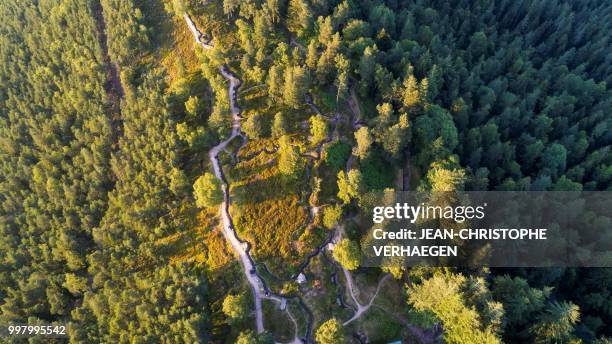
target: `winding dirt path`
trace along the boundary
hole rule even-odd
[[[377,296],[383,284],[391,275],[387,274],[380,279],[375,292],[368,303],[364,305],[360,304],[357,300],[353,292],[353,284],[352,279],[348,270],[344,269],[345,278],[350,282],[347,283],[348,285],[349,292],[353,300],[357,306],[357,310],[353,316],[348,320],[343,323],[343,327],[349,324],[363,315],[372,305],[374,300]]]
[[[257,272],[254,261],[249,252],[250,248],[249,243],[240,239],[235,229],[229,210],[230,203],[229,184],[225,178],[219,158],[219,154],[223,151],[234,138],[239,137],[243,140],[238,150],[246,143],[246,139],[241,132],[241,122],[240,109],[236,102],[237,89],[241,84],[241,80],[231,73],[226,66],[221,66],[220,73],[229,82],[228,90],[232,120],[232,129],[231,134],[228,138],[212,148],[209,152],[209,157],[213,167],[213,171],[217,179],[221,180],[224,199],[220,206],[223,234],[239,257],[245,276],[252,289],[257,333],[265,332],[262,305],[262,299],[271,300],[280,304],[286,304],[287,300],[280,296],[272,294],[261,277]],[[189,16],[185,13],[184,18],[192,33],[196,42],[205,49],[211,49],[210,40],[206,41],[203,40],[204,35],[199,31]],[[299,326],[288,308],[284,308],[295,328],[294,337],[290,343],[302,343],[298,336]]]
[[[390,274],[385,274],[379,281],[375,292],[367,303],[363,304],[358,301],[355,291],[357,289],[355,285],[350,271],[339,264],[336,265],[339,265],[342,271],[346,281],[346,286],[349,294],[356,308],[354,313],[352,317],[343,323],[343,326],[346,326],[355,320],[359,318],[366,312],[367,312],[372,305],[374,300],[377,296],[381,287],[384,283],[390,276]],[[341,240],[344,233],[344,225],[339,225],[336,229],[334,238],[332,241],[337,244]]]
[[[191,32],[194,37],[195,42],[205,49],[211,49],[213,48],[212,39],[208,38],[200,31],[199,30],[193,21],[189,16],[187,13],[184,13],[183,17]]]
[[[220,162],[218,156],[234,138],[241,136],[239,110],[233,101],[235,90],[240,84],[239,80],[227,71],[225,67],[221,67],[220,70],[222,75],[229,80],[228,91],[230,95],[231,109],[233,121],[231,134],[228,138],[212,148],[208,154],[212,163],[215,176],[222,182],[222,187],[224,195],[224,199],[220,207],[223,226],[223,233],[226,239],[231,245],[239,257],[244,270],[245,275],[252,288],[255,306],[256,328],[258,333],[264,332],[262,305],[261,303],[262,297],[261,293],[264,289],[264,284],[260,277],[255,273],[255,267],[252,259],[248,253],[249,245],[238,238],[233,222],[229,213],[230,196],[229,195],[229,186],[224,177]]]
[[[270,293],[261,276],[257,273],[254,261],[250,254],[250,247],[249,243],[240,239],[237,234],[229,210],[230,201],[229,190],[229,185],[224,177],[221,165],[218,158],[219,153],[224,150],[233,139],[240,136],[243,141],[242,146],[246,141],[240,130],[241,126],[241,122],[240,110],[236,103],[236,90],[241,85],[241,81],[230,72],[226,66],[222,66],[220,69],[221,74],[229,81],[228,91],[230,98],[230,105],[232,117],[232,130],[231,134],[227,139],[211,149],[209,153],[209,156],[212,163],[215,176],[222,182],[222,187],[224,195],[224,200],[221,206],[221,214],[223,225],[223,234],[239,257],[247,280],[251,286],[253,294],[256,320],[256,329],[259,334],[265,331],[263,318],[262,301],[264,299],[271,300],[280,304],[286,303],[286,299],[280,296]],[[298,337],[297,333],[299,329],[298,325],[288,308],[284,308],[295,327],[295,335],[291,343],[301,343]]]
[[[223,234],[239,257],[245,275],[253,293],[257,333],[265,332],[262,307],[262,300],[266,299],[282,304],[286,304],[286,299],[281,296],[272,294],[261,277],[257,272],[254,261],[249,252],[250,248],[249,243],[240,239],[237,234],[229,210],[230,201],[229,185],[224,176],[218,155],[223,151],[234,138],[240,136],[243,142],[237,151],[246,143],[246,138],[241,132],[241,122],[240,109],[236,103],[237,88],[242,84],[236,76],[232,74],[226,66],[222,66],[219,71],[229,82],[228,89],[232,120],[232,128],[231,135],[210,150],[209,155],[215,176],[221,181],[224,199],[220,207],[222,222]],[[390,275],[385,275],[378,283],[375,293],[367,304],[362,304],[357,300],[354,283],[349,270],[342,268],[346,280],[349,293],[356,307],[355,314],[348,320],[343,323],[344,326],[361,317],[372,305],[382,285]],[[196,43],[206,50],[214,48],[210,41],[202,34],[188,15],[184,14],[184,19],[193,35]],[[354,91],[352,89],[349,105],[353,113],[352,126],[355,130],[363,125],[360,121],[361,113]],[[339,116],[337,111],[331,122],[334,130],[330,130],[329,136],[315,150],[319,157],[323,145],[331,141]],[[285,307],[288,317],[295,327],[294,338],[290,343],[302,343],[298,335],[299,327],[296,320],[289,310]],[[343,235],[343,228],[339,227],[331,240],[337,243]],[[315,112],[321,113],[309,96],[305,101]],[[311,216],[315,216],[319,209],[314,205],[311,209]],[[352,166],[352,158],[347,163],[347,170]],[[318,254],[323,246],[313,254]]]
[[[391,276],[387,273],[378,283],[375,293],[367,304],[361,304],[357,299],[355,292],[356,287],[355,286],[350,271],[338,264],[342,270],[346,281],[348,291],[351,298],[356,307],[354,315],[348,320],[343,323],[343,327],[347,325],[359,318],[370,308],[380,289],[383,283]],[[350,95],[347,101],[352,114],[351,125],[354,131],[356,131],[364,125],[361,121],[361,111],[357,97],[354,88],[351,86]],[[344,234],[344,225],[339,225],[336,229],[332,242],[336,244],[341,241]],[[352,153],[347,160],[345,171],[348,173],[352,168],[355,156]]]

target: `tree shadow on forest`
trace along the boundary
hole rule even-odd
[[[236,184],[246,179],[258,178],[259,175],[263,175],[265,174],[270,175],[274,167],[274,162],[272,158],[272,161],[268,161],[264,163],[258,164],[254,166],[247,165],[250,161],[243,161],[237,164],[230,169],[228,174],[230,183]],[[248,183],[235,187],[239,188],[247,185],[253,182],[248,182]],[[275,175],[279,172],[274,172]],[[259,179],[265,179],[264,177]]]

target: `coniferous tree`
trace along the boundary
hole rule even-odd
[[[306,1],[302,0],[290,0],[288,4],[287,17],[287,28],[293,33],[299,37],[303,37],[311,30],[313,14],[309,5]]]
[[[274,117],[273,122],[272,129],[271,127],[272,137],[275,138],[279,138],[284,135],[287,134],[288,129],[288,125],[285,118],[284,114],[281,112],[277,112]]]
[[[308,78],[307,71],[302,67],[299,66],[295,67],[288,67],[285,71],[284,77],[283,96],[286,104],[294,108],[299,108],[304,102],[304,98],[308,88]]]
[[[278,167],[281,173],[285,175],[293,177],[297,177],[301,172],[303,168],[303,161],[301,157],[297,148],[291,145],[290,139],[286,134],[279,139],[279,158]]]
[[[241,294],[235,295],[229,294],[224,298],[222,307],[224,314],[228,317],[234,322],[238,322],[242,320],[248,316],[247,305],[247,301],[245,296]]]
[[[357,146],[355,149],[355,153],[359,158],[364,159],[367,155],[373,142],[373,139],[368,128],[366,127],[361,127],[354,133]]]
[[[357,244],[349,239],[344,238],[338,243],[334,246],[333,255],[334,259],[343,267],[348,270],[354,270],[358,268],[360,263],[360,250]]]
[[[309,121],[310,123],[310,140],[313,145],[316,145],[320,143],[325,140],[328,134],[328,127],[327,123],[325,119],[322,115],[315,115],[310,117]]]
[[[213,207],[219,205],[223,200],[223,192],[221,187],[221,183],[213,174],[206,172],[205,174],[199,177],[196,181],[193,186],[194,191],[194,195],[197,207]]]
[[[462,286],[466,280],[464,276],[460,275],[452,275],[448,276],[438,275],[425,280],[420,285],[414,285],[409,288],[409,303],[418,310],[423,311],[430,311],[441,321],[444,327],[444,340],[449,343],[479,342],[480,343],[499,343],[501,342],[492,330],[483,326],[477,312],[466,305],[461,290]]]
[[[242,129],[247,136],[252,139],[256,139],[260,138],[263,134],[263,130],[264,130],[261,117],[258,113],[255,113],[250,116],[246,120],[242,127]]]
[[[335,227],[341,218],[342,214],[342,207],[339,205],[335,205],[324,208],[323,215],[323,224],[326,228],[331,229]]]

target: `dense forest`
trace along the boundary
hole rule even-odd
[[[124,342],[137,337],[145,341],[191,342],[204,337],[206,325],[206,279],[188,263],[171,266],[156,251],[156,239],[175,231],[189,221],[190,193],[181,178],[186,179],[178,167],[180,150],[164,91],[163,75],[152,65],[139,64],[129,60],[147,53],[146,32],[138,32],[143,26],[141,12],[132,3],[124,1],[102,1],[103,16],[119,22],[107,22],[110,58],[121,66],[121,78],[125,93],[117,115],[116,95],[112,95],[106,71],[110,68],[97,22],[102,19],[99,2],[67,0],[31,3],[19,1],[4,2],[0,7],[2,19],[2,145],[1,212],[2,247],[1,312],[2,322],[69,322],[69,335],[74,342]]]
[[[362,223],[372,195],[382,190],[612,191],[612,3],[604,0],[567,1],[559,0],[244,0],[151,0],[4,0],[0,5],[0,240],[0,323],[67,323],[70,342],[165,342],[265,343],[302,338],[320,343],[393,341],[467,343],[608,343],[612,337],[612,268],[514,268],[496,269],[359,267],[359,246],[366,232]],[[220,232],[218,208],[225,196],[209,160],[208,150],[230,136],[233,118],[227,78],[220,70],[231,70],[241,82],[236,98],[241,110],[240,128],[245,138],[231,140],[219,156],[227,184],[230,211],[238,235],[248,242],[254,264],[271,291],[288,299],[289,317],[264,301],[265,333],[253,331],[252,295],[236,258]],[[351,277],[371,303],[354,319],[354,310],[364,308],[353,294]],[[196,44],[184,17],[192,18],[207,44]],[[332,254],[322,248],[339,236]],[[298,274],[306,276],[308,282],[296,282]]]

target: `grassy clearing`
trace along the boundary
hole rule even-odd
[[[297,196],[289,195],[254,203],[241,204],[239,211],[233,211],[235,223],[241,237],[251,242],[254,255],[257,259],[263,259],[273,271],[281,273],[286,272],[292,273],[293,268],[300,262],[300,257],[307,253],[299,250],[302,232],[308,217],[306,211],[298,202]]]
[[[246,82],[239,90],[239,96],[240,104],[243,115],[247,116],[248,114],[253,112],[266,113],[274,113],[273,110],[281,110],[274,104],[269,104],[268,99],[268,94],[266,88],[262,87],[258,87],[254,88],[255,85],[251,85]],[[245,89],[245,92],[240,91]]]
[[[406,302],[406,297],[401,283],[388,277],[381,287],[371,307],[361,317],[350,324],[351,331],[362,331],[368,338],[369,342],[374,343],[385,343],[406,338],[405,330],[402,321],[409,319],[410,309]],[[377,269],[368,269],[364,272],[362,268],[360,274],[354,273],[353,277],[356,288],[361,293],[356,297],[362,304],[368,303],[374,294],[379,280],[382,276]]]
[[[230,180],[233,191],[238,192],[237,197],[239,202],[246,201],[253,201],[254,194],[252,188],[248,186],[253,183],[265,184],[267,180],[271,182],[282,182],[277,167],[276,159],[279,154],[268,154],[264,152],[247,160],[241,161],[233,167],[229,169],[227,174]],[[261,147],[263,148],[265,144],[258,144],[259,141],[249,141],[247,144],[248,149],[243,153],[244,148],[239,152],[239,157],[244,157],[257,151]],[[240,191],[245,191],[250,194],[241,194]]]
[[[169,34],[166,35],[168,39],[163,40],[161,63],[168,72],[168,76],[170,80],[174,80],[182,76],[185,71],[196,71],[199,67],[199,62],[195,52],[195,45],[193,37],[186,24],[182,18],[174,17],[172,21],[166,25],[173,27]]]
[[[355,285],[355,291],[359,291],[359,295],[356,295],[358,300],[361,304],[367,304],[375,293],[379,281],[383,276],[378,269],[363,269],[363,271],[359,271],[355,273],[352,273],[353,281]],[[382,286],[389,282],[388,278]],[[348,293],[346,297],[350,297]]]
[[[346,319],[351,315],[351,310],[342,308],[337,302],[337,296],[340,290],[337,284],[332,283],[333,268],[319,255],[312,260],[310,267],[306,271],[306,275],[308,279],[307,283],[304,287],[303,297],[304,301],[313,313],[314,321],[314,330],[323,322],[333,316],[339,319]]]
[[[312,96],[313,96],[313,101],[319,108],[322,113],[331,113],[335,112],[336,108],[336,97],[335,90],[327,89],[323,90],[319,89],[314,92]]]
[[[198,213],[196,222],[191,228],[174,233],[156,242],[156,248],[162,255],[168,255],[170,264],[177,264],[188,261],[195,262],[214,272],[216,270],[231,264],[235,259],[229,246],[218,227],[219,220],[216,208],[211,210],[203,210]]]
[[[271,139],[260,139],[258,140],[249,140],[241,149],[238,155],[239,159],[243,160],[244,159],[251,157],[258,152],[264,149],[271,151],[275,148],[275,140]]]
[[[374,304],[379,305],[389,312],[400,317],[407,317],[410,313],[410,307],[407,303],[407,297],[402,282],[389,277],[381,288],[377,297],[374,302]]]
[[[358,319],[354,326],[355,327],[363,332],[367,337],[370,343],[388,343],[403,338],[403,328],[401,323],[393,317],[379,309],[372,307],[368,311],[362,318]]]
[[[294,332],[295,328],[293,323],[285,311],[279,309],[280,304],[270,300],[262,300],[262,306],[264,314],[264,327],[269,331],[274,334],[274,340],[277,342],[286,342],[292,340],[294,336]]]
[[[254,257],[267,265],[274,274],[285,277],[291,276],[302,262],[305,256],[311,252],[324,240],[326,233],[315,228],[308,228],[309,212],[305,196],[309,187],[304,178],[290,178],[279,173],[277,166],[278,153],[261,152],[265,147],[271,152],[276,142],[271,139],[249,140],[239,153],[239,157],[244,159],[232,167],[225,168],[231,186],[232,204],[230,210],[240,236],[251,243]],[[297,146],[303,144],[303,137],[293,134],[292,139]]]
[[[308,318],[304,310],[300,305],[297,299],[287,299],[287,306],[298,325],[298,335],[301,337],[305,335],[307,327]]]

